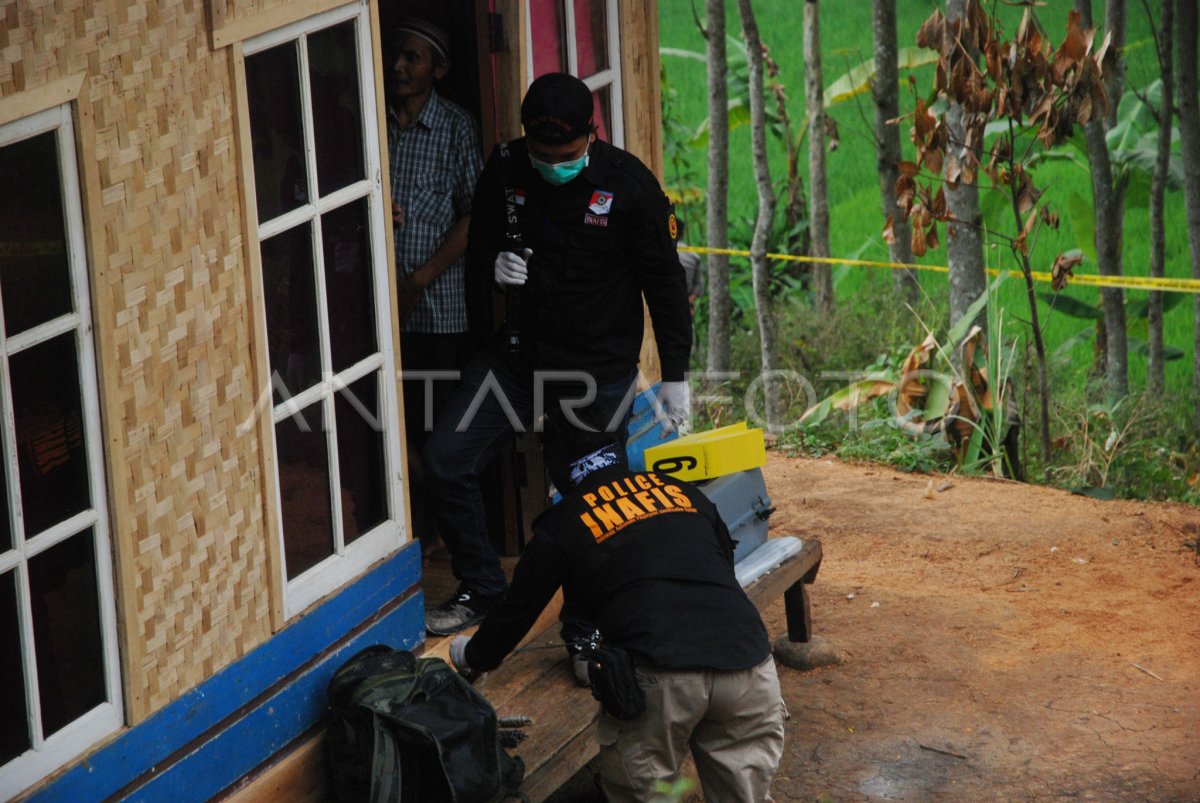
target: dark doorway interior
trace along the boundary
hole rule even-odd
[[[481,79],[476,19],[476,2],[470,0],[451,2],[444,0],[381,0],[380,9],[382,29],[385,39],[396,19],[405,16],[418,16],[441,27],[451,38],[451,70],[436,86],[437,91],[456,103],[480,120],[487,142],[489,125],[481,119]]]

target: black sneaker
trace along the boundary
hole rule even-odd
[[[483,620],[490,609],[502,595],[482,595],[472,591],[461,584],[454,596],[436,608],[427,611],[425,615],[426,630],[435,635],[451,635]]]

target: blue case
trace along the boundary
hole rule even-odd
[[[661,423],[654,422],[653,400],[654,402],[658,383],[636,395],[632,408],[627,430],[627,458],[630,469],[634,471],[641,471],[645,469],[645,450],[650,447],[671,441],[679,437],[677,432],[662,438]]]

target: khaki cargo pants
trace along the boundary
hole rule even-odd
[[[769,658],[753,669],[728,672],[663,670],[637,667],[638,681],[646,696],[647,710],[634,720],[622,721],[600,713],[597,732],[602,785],[610,803],[643,803],[654,799],[655,781],[676,779],[689,748],[695,761],[705,800],[711,803],[762,803],[770,800],[769,789],[783,753],[785,711],[773,658]]]

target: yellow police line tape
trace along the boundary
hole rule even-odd
[[[1073,274],[1068,282],[1074,284],[1151,291],[1200,293],[1200,280],[1159,277],[1111,276],[1092,274]],[[767,257],[774,260],[886,268],[891,269],[908,269],[948,273],[949,266],[889,262],[830,257],[816,257],[769,253]],[[714,254],[745,257],[751,256],[750,251],[731,249],[719,249],[696,246],[681,246],[678,250],[701,254]],[[1051,273],[1032,271],[1031,275],[1035,281],[1050,283]],[[995,269],[987,269],[988,275],[997,276],[1002,272]]]

